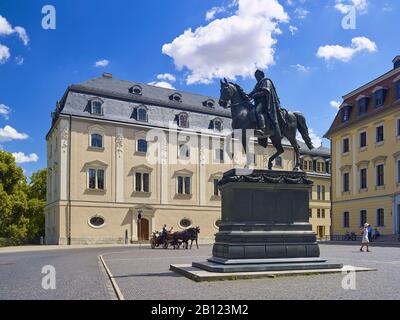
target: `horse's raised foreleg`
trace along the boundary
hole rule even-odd
[[[269,158],[268,163],[268,169],[271,170],[272,170],[273,166],[273,162],[277,157],[283,153],[284,153],[284,150],[282,146],[281,139],[280,137],[272,136],[271,135],[270,139],[272,143],[276,150],[276,152]]]

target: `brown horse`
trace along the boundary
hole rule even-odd
[[[190,248],[192,247],[193,241],[196,241],[196,245],[198,249],[199,248],[198,243],[198,235],[200,232],[200,227],[195,227],[189,228],[187,229],[182,231],[176,232],[173,234],[173,243],[174,249],[175,249],[179,248],[179,244],[180,242],[184,243],[183,248],[188,249],[189,245],[189,240],[191,240]]]

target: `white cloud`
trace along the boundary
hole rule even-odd
[[[335,59],[345,62],[349,62],[353,57],[357,53],[362,51],[373,52],[377,52],[377,47],[376,43],[365,37],[357,37],[352,39],[351,47],[345,47],[338,45],[327,45],[319,48],[317,53],[317,57],[322,58],[326,60]]]
[[[289,30],[293,36],[298,30],[299,29],[295,26],[290,25],[289,28]]]
[[[274,46],[276,42],[272,35],[280,32],[277,23],[288,22],[289,18],[284,9],[277,0],[239,0],[233,4],[237,6],[236,13],[226,18],[217,19],[204,26],[200,26],[193,31],[189,29],[169,43],[162,46],[162,52],[172,58],[178,70],[189,69],[189,74],[186,79],[187,84],[202,83],[206,84],[211,83],[213,79],[226,77],[232,79],[238,76],[246,77],[252,76],[256,68],[264,69],[274,64]]]
[[[295,64],[297,65],[293,65],[291,66],[297,70],[297,71],[305,73],[309,71],[310,69],[310,67],[307,67],[300,64]]]
[[[105,67],[109,65],[109,60],[105,59],[101,59],[103,60],[99,60],[95,62],[95,67]]]
[[[0,115],[1,115],[7,120],[9,119],[9,115],[11,112],[11,108],[10,108],[7,106],[3,104],[0,104]]]
[[[11,25],[7,20],[7,19],[0,15],[0,35],[10,35],[15,32]]]
[[[366,0],[336,0],[335,7],[335,9],[339,11],[343,14],[346,14],[350,12],[353,7],[355,8],[358,13],[363,14],[367,13],[368,9],[368,1]]]
[[[298,19],[305,19],[308,15],[310,12],[307,10],[303,8],[299,7],[297,8],[296,8],[294,12]]]
[[[176,77],[173,75],[169,73],[165,73],[163,74],[158,74],[157,77],[158,80],[164,80],[172,82],[175,82],[176,81]]]
[[[332,100],[331,102],[330,100],[330,105],[332,108],[339,109],[339,108],[341,104],[341,102],[336,101]]]
[[[18,65],[23,65],[24,63],[24,58],[21,56],[17,56],[15,59],[15,63]]]
[[[23,133],[19,133],[17,130],[10,126],[6,125],[4,128],[0,128],[0,142],[3,142],[15,140],[24,140],[28,138],[29,137],[27,134]]]
[[[39,158],[36,153],[32,153],[28,155],[26,155],[22,152],[11,153],[14,156],[16,163],[23,163],[36,162],[40,159]]]
[[[214,7],[212,8],[206,12],[206,21],[209,21],[214,19],[216,14],[220,13],[225,12],[226,9],[223,7]]]
[[[14,33],[17,33],[19,37],[25,46],[27,46],[29,42],[29,37],[26,31],[23,27],[19,26],[13,28],[11,24],[8,22],[6,18],[0,15],[0,35],[4,35],[6,36],[10,35]]]
[[[318,134],[317,135],[311,127],[309,130],[309,135],[314,147],[317,148],[321,146],[322,142],[322,139]],[[301,141],[304,142],[304,141],[299,132],[297,132],[296,139]]]
[[[10,57],[10,52],[9,48],[1,44],[0,45],[0,64],[4,64]]]
[[[149,85],[157,86],[160,87],[170,89],[175,89],[170,83],[163,81],[158,81],[160,82],[153,81],[155,82],[150,82]]]
[[[29,35],[28,37],[26,30],[22,27],[18,26],[14,28],[15,32],[19,35],[19,37],[25,46],[27,46],[29,43]]]

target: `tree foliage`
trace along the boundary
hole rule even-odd
[[[7,244],[11,244],[16,245],[26,243],[35,239],[44,234],[44,229],[45,219],[44,210],[46,199],[46,170],[40,170],[32,174],[31,181],[28,185],[22,169],[15,164],[15,159],[10,153],[0,150],[0,246],[1,244],[1,238],[6,239]]]

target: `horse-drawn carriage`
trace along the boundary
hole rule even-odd
[[[194,240],[198,249],[198,235],[200,232],[200,227],[192,227],[182,231],[174,232],[167,232],[164,234],[161,232],[153,232],[153,236],[150,240],[150,244],[152,249],[159,247],[166,249],[171,246],[175,249],[179,249],[181,245],[186,249],[190,248],[189,247],[189,239],[191,242],[190,247],[191,249]]]

